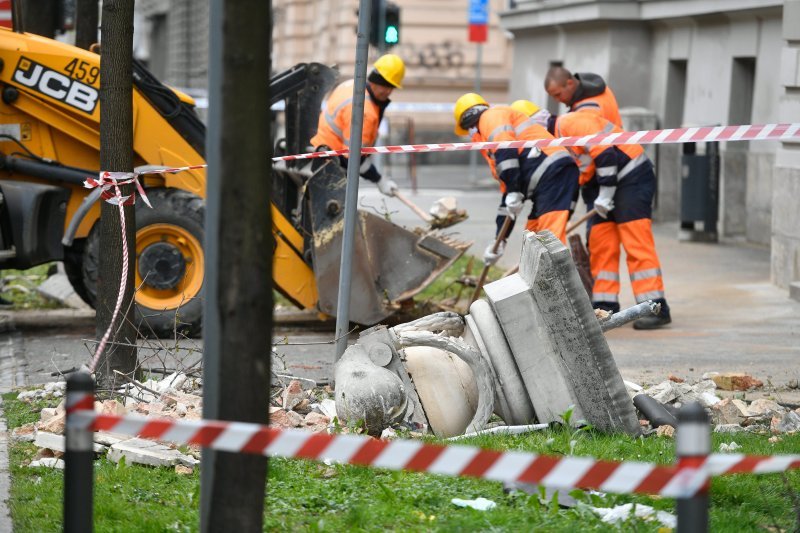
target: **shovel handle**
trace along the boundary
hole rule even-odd
[[[572,224],[566,228],[565,234],[569,234],[572,232],[594,215],[597,213],[596,209],[592,209]],[[519,271],[519,263],[517,265],[508,270],[504,273],[502,277],[506,277],[514,274]]]
[[[505,219],[500,231],[498,234],[492,247],[492,252],[496,253],[501,243],[507,236],[513,223],[513,218],[508,215]],[[474,292],[473,293],[469,303],[468,309],[479,297],[491,266],[491,265],[486,264],[483,269]]]
[[[569,234],[576,229],[590,218],[598,213],[596,209],[592,209],[585,214],[580,218],[574,222],[574,223],[567,227],[565,233]]]
[[[396,191],[394,195],[395,197],[407,206],[424,221],[427,223],[431,223],[433,219],[430,215],[416,205],[412,202],[404,195],[400,192]]]

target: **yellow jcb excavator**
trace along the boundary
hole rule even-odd
[[[50,39],[0,28],[0,268],[23,269],[50,261],[63,260],[69,279],[78,294],[92,306],[96,301],[98,255],[112,251],[98,249],[99,190],[83,189],[83,180],[99,171],[99,55]],[[140,178],[154,208],[136,203],[136,257],[135,274],[137,319],[144,335],[170,336],[175,329],[190,336],[200,334],[204,271],[203,241],[205,170],[194,170],[171,174],[149,174]],[[300,307],[329,315],[335,315],[343,214],[345,173],[337,161],[320,161],[301,169],[273,168],[274,287]],[[394,313],[399,303],[420,291],[462,254],[467,245],[430,232],[413,233],[370,213],[359,212],[350,320],[362,324],[373,324]],[[161,83],[141,64],[134,62],[134,154],[137,167],[177,167],[204,164],[205,125],[198,119],[192,98]],[[284,100],[286,136],[278,145],[287,152],[304,152],[315,129],[321,101],[336,79],[336,72],[322,64],[301,64],[270,79],[273,102]]]

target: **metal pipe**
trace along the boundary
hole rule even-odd
[[[354,250],[359,180],[359,170],[361,162],[362,135],[368,53],[368,35],[372,4],[371,0],[359,0],[359,10],[352,108],[350,146],[350,155],[348,160],[346,193],[344,211],[344,224],[338,293],[336,330],[335,337],[337,339],[336,352],[337,361],[347,348],[352,267],[352,257]]]
[[[502,426],[486,429],[480,431],[467,433],[462,435],[458,435],[444,440],[453,441],[476,436],[488,434],[501,434],[514,435],[547,429],[550,424],[542,423],[540,424],[509,426]]]
[[[601,322],[601,330],[604,332],[617,328],[637,319],[652,315],[657,315],[660,311],[661,305],[652,301],[647,301],[613,314],[608,318]]]

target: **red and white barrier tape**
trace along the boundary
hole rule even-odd
[[[517,148],[569,146],[640,144],[644,145],[657,144],[721,141],[774,140],[800,139],[800,123],[783,123],[777,124],[728,126],[712,126],[611,133],[600,133],[592,135],[525,141],[478,142],[462,143],[445,143],[372,147],[362,148],[361,154],[408,153],[458,151]],[[349,150],[331,150],[278,157],[273,158],[273,161],[285,161],[331,157],[349,154]]]
[[[196,420],[179,420],[97,414],[91,408],[91,395],[88,401],[77,398],[67,408],[70,425],[94,431],[105,431],[184,444],[193,444],[223,451],[328,461],[396,470],[407,470],[449,475],[475,477],[491,480],[533,483],[561,489],[588,488],[607,492],[657,494],[670,497],[689,497],[702,490],[711,475],[742,472],[761,473],[780,472],[800,467],[800,456],[749,457],[741,455],[711,454],[701,466],[659,465],[635,461],[618,463],[586,457],[554,457],[519,451],[496,451],[461,445],[442,446],[414,440],[383,441],[360,435],[333,435],[289,429],[282,429],[249,423]]]
[[[98,179],[88,178],[83,186],[89,188],[102,187],[101,197],[110,203],[119,206],[120,226],[123,246],[121,247],[122,255],[122,271],[119,290],[114,310],[108,326],[96,349],[89,367],[90,372],[94,373],[115,325],[123,303],[124,291],[129,273],[129,259],[126,244],[126,221],[124,211],[124,206],[134,204],[135,192],[128,196],[122,196],[120,186],[133,183],[136,187],[144,202],[151,207],[143,188],[135,175],[131,173],[103,171],[99,174]]]
[[[800,139],[800,123],[777,123],[761,125],[719,126],[690,127],[670,129],[609,133],[528,141],[478,142],[460,143],[440,143],[367,147],[362,148],[361,154],[379,154],[482,150],[491,149],[570,146],[642,144],[642,145],[698,142],[707,142]],[[343,155],[347,155],[351,152],[345,149],[324,151],[274,157],[273,162],[333,157]],[[207,168],[206,164],[145,170],[126,174],[132,178],[150,174],[173,173]],[[102,175],[115,173],[101,172],[101,180],[87,179],[86,186],[90,188],[103,185]],[[142,196],[144,192],[138,181],[134,180]],[[104,195],[104,199],[110,199]]]

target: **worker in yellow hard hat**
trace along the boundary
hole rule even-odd
[[[578,168],[568,152],[562,147],[490,149],[482,152],[500,186],[503,194],[497,218],[497,236],[507,216],[515,217],[522,211],[524,201],[529,200],[533,203],[526,227],[532,231],[551,230],[561,241],[566,242],[566,225],[572,200],[578,187]],[[469,134],[474,142],[554,139],[543,126],[526,114],[506,106],[490,106],[483,97],[475,93],[466,93],[457,100],[454,108],[455,132],[459,135]],[[504,241],[495,254],[492,250],[494,238],[484,253],[484,262],[492,264],[498,260],[504,249]]]
[[[392,54],[386,54],[376,60],[367,78],[362,136],[362,146],[367,147],[374,146],[378,136],[379,125],[394,89],[402,88],[402,83],[405,73],[405,64],[399,56]],[[320,113],[317,134],[310,140],[316,150],[341,150],[349,148],[352,111],[353,80],[349,80],[337,85],[328,98],[324,110]],[[398,189],[397,183],[387,176],[383,177],[367,155],[362,157],[360,176],[375,183],[383,194],[393,196]],[[346,157],[341,157],[342,164],[346,167]]]

